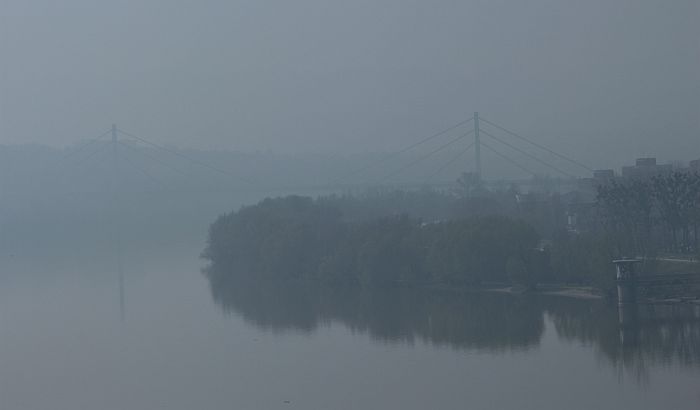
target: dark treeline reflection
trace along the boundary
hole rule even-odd
[[[341,323],[354,331],[367,333],[376,340],[394,343],[412,343],[417,340],[459,348],[470,348],[496,350],[525,348],[536,346],[544,330],[542,310],[535,299],[491,293],[440,291],[429,291],[407,288],[388,288],[332,287],[312,282],[241,279],[215,275],[208,271],[213,298],[225,311],[241,315],[246,321],[262,328],[278,331],[291,330],[311,332],[321,325],[333,322]]]
[[[642,373],[647,364],[672,364],[688,367],[700,368],[700,307],[694,307],[674,305],[630,305],[622,308],[610,307],[602,303],[590,303],[562,298],[547,302],[546,312],[551,317],[559,337],[566,340],[581,342],[595,346],[598,352],[612,363]]]
[[[516,295],[494,292],[432,290],[409,288],[390,288],[333,287],[309,282],[242,279],[233,275],[217,274],[212,266],[206,270],[214,300],[223,310],[240,316],[251,325],[274,331],[297,331],[311,333],[320,326],[332,323],[340,323],[355,332],[365,333],[375,340],[390,343],[412,343],[418,341],[459,349],[474,349],[492,351],[520,350],[538,347],[544,333],[547,317],[560,340],[582,343],[591,347],[609,363],[643,374],[646,366],[656,364],[674,364],[689,367],[700,367],[700,309],[658,306],[641,306],[619,313],[617,308],[602,300],[589,300],[537,295]]]

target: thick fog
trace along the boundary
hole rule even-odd
[[[700,153],[700,0],[294,0],[0,0],[0,409],[413,409],[572,408],[697,409],[700,373],[700,183]]]
[[[0,144],[38,143],[60,147],[98,135],[113,124],[161,143],[193,148],[253,151],[336,153],[394,151],[422,137],[471,116],[473,111],[594,167],[617,167],[640,156],[657,156],[663,161],[696,159],[700,144],[700,4],[696,0],[488,1],[209,1],[31,1],[5,0],[0,3]]]

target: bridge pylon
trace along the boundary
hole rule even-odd
[[[479,112],[474,112],[473,120],[474,122],[474,137],[475,159],[475,173],[478,181],[481,182],[482,178],[481,150],[480,134],[479,121]]]

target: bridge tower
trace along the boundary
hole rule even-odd
[[[474,119],[474,137],[475,159],[475,173],[478,181],[480,182],[482,178],[481,150],[480,149],[481,147],[479,130],[479,113],[474,111],[473,121]]]
[[[118,278],[119,307],[121,320],[125,322],[125,290],[123,262],[122,235],[119,220],[123,215],[119,211],[121,208],[121,203],[119,200],[119,193],[120,189],[119,178],[118,137],[118,130],[116,124],[112,124],[111,129],[112,161],[112,171],[111,186],[112,204],[115,208],[113,214],[114,244],[116,251],[117,274]]]
[[[112,195],[116,198],[117,193],[118,165],[118,154],[117,150],[118,136],[118,132],[116,124],[112,124],[111,129],[112,160],[112,185]]]

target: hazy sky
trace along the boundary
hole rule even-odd
[[[657,155],[661,160],[700,158],[700,2],[696,0],[534,0],[530,1],[474,0],[358,0],[192,1],[0,0],[0,143],[41,143],[61,146],[102,133],[114,122],[124,129],[160,142],[192,147],[289,152],[352,152],[393,150],[470,116],[473,111],[597,167],[617,165],[642,155]]]

